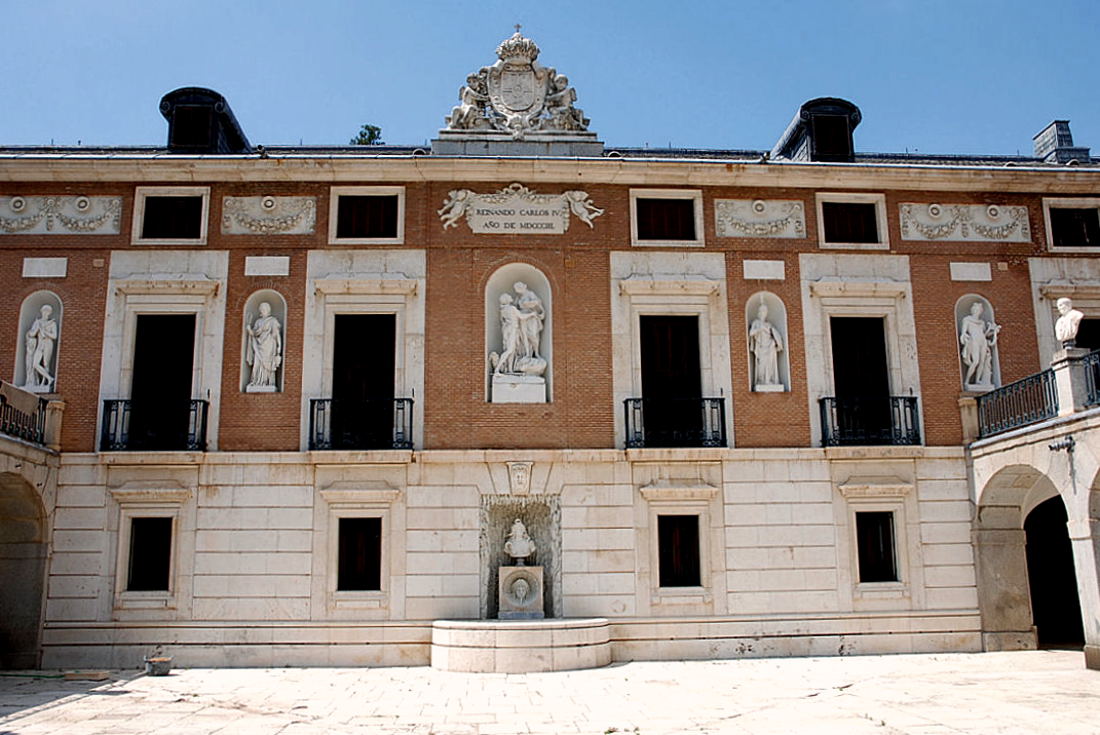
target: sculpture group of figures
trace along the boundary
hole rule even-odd
[[[258,306],[259,315],[250,325],[246,324],[247,340],[246,362],[250,367],[250,377],[247,385],[249,389],[273,391],[277,388],[277,372],[282,362],[282,342],[281,325],[277,318],[272,316],[270,303],[264,302]]]
[[[540,353],[540,341],[545,319],[545,310],[541,299],[522,282],[518,281],[513,286],[515,297],[510,293],[503,293],[499,298],[500,319],[502,339],[502,353],[492,352],[489,357],[494,375],[513,375],[542,376],[547,368],[547,361]]]
[[[533,41],[520,35],[518,27],[516,33],[501,43],[496,50],[499,61],[468,76],[466,85],[459,91],[460,103],[446,119],[448,130],[480,130],[506,132],[520,140],[527,132],[557,132],[586,131],[589,121],[575,105],[576,93],[566,76],[558,74],[554,68],[540,66],[536,61],[540,50]]]

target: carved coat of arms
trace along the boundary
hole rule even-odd
[[[517,139],[522,139],[529,132],[557,133],[587,130],[588,120],[575,105],[576,93],[569,85],[567,77],[537,63],[539,48],[531,39],[523,37],[517,29],[516,33],[501,43],[496,50],[499,60],[490,67],[485,67],[467,77],[467,85],[460,90],[460,103],[446,119],[449,130],[477,130],[507,132]]]

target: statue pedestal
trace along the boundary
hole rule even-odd
[[[542,566],[501,566],[499,570],[499,594],[498,619],[505,620],[541,619],[545,617],[543,603],[544,595]]]
[[[546,382],[544,377],[521,375],[494,374],[492,378],[491,403],[546,403]]]
[[[260,386],[248,385],[245,389],[245,393],[274,393],[278,389],[273,385],[268,385]]]
[[[991,391],[994,387],[992,383],[986,383],[976,384],[968,383],[964,386],[966,391],[976,393],[982,393]]]
[[[782,384],[766,384],[758,383],[754,385],[754,392],[784,392],[786,387]]]

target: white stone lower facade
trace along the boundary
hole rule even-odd
[[[44,667],[135,666],[158,645],[181,666],[427,665],[433,620],[495,618],[495,573],[504,519],[523,514],[539,551],[535,562],[545,567],[549,618],[609,618],[612,660],[981,650],[982,642],[971,534],[972,506],[962,448],[863,447],[818,449],[577,450],[259,453],[127,453],[62,455],[53,525],[42,649]],[[167,589],[127,590],[134,518],[172,519]],[[341,519],[379,518],[378,582],[362,590],[338,589]],[[860,565],[867,539],[859,514],[887,523],[894,578],[867,581]],[[668,516],[699,531],[687,537],[691,583],[665,584],[669,551]]]

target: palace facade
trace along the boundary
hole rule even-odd
[[[823,97],[802,105],[771,151],[616,149],[596,139],[565,76],[537,63],[538,47],[518,34],[500,44],[497,62],[472,74],[432,148],[252,146],[225,99],[208,89],[177,89],[161,101],[169,138],[161,148],[0,148],[0,333],[0,365],[12,366],[0,406],[0,666],[134,666],[155,650],[186,666],[428,664],[434,620],[495,619],[503,540],[516,517],[524,518],[543,571],[546,618],[607,618],[607,647],[613,660],[1010,649],[1062,643],[1084,646],[1088,665],[1100,668],[1100,409],[1093,352],[1100,344],[1100,165],[1058,120],[1034,138],[1034,156],[868,154],[855,150],[861,111],[849,101]],[[1062,297],[1080,315],[1075,348],[1054,332]]]

